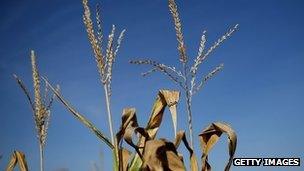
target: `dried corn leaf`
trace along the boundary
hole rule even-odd
[[[179,100],[179,93],[178,91],[164,90],[160,90],[157,98],[152,109],[151,116],[150,114],[150,118],[146,127],[146,129],[152,139],[156,136],[158,130],[161,124],[165,108],[167,106],[169,107],[172,118],[173,123],[175,132],[176,132],[177,119],[176,112],[176,107]]]
[[[122,171],[125,164],[124,156],[121,153],[121,148],[122,150],[121,143],[122,139],[124,136],[126,128],[131,125],[134,126],[138,126],[137,119],[135,113],[135,108],[127,108],[123,110],[122,121],[120,129],[116,135],[116,143],[117,143],[115,147],[118,149],[114,150],[117,152],[119,152],[119,154],[116,154],[116,158],[118,158],[118,167],[120,171]],[[119,149],[117,148],[119,147]],[[127,164],[128,166],[128,163]]]
[[[174,144],[163,139],[159,140],[150,140],[146,142],[145,148],[143,154],[143,159],[144,161],[142,166],[142,170],[147,171],[184,171],[186,170],[183,162],[179,156],[177,152]]]
[[[222,134],[222,133],[226,133],[228,135],[229,145],[229,155],[230,157],[228,163],[226,164],[225,171],[229,171],[233,158],[236,148],[237,142],[237,138],[236,134],[232,128],[227,124],[219,122],[215,122],[217,123],[213,123],[206,128],[202,132],[199,136],[200,136],[200,141],[203,152],[202,159],[202,171],[211,171],[211,167],[208,162],[208,154],[212,148],[216,143],[219,139]]]
[[[143,127],[138,127],[138,125],[135,110],[135,108],[127,108],[123,110],[122,123],[119,131],[116,135],[117,142],[117,146],[122,143],[121,142],[121,141],[123,137],[125,141],[136,150],[137,154],[142,158],[141,152],[139,150],[140,147],[136,145],[139,142],[134,143],[133,138],[132,138],[134,133],[137,133],[144,137],[145,137],[146,141],[150,139],[148,134]],[[121,160],[120,158],[120,166],[122,165]]]
[[[48,85],[59,100],[76,118],[87,127],[99,138],[104,142],[112,149],[114,149],[114,147],[110,140],[95,126],[87,119],[81,114],[74,109],[60,94],[45,78],[43,78],[44,80]]]
[[[122,149],[119,149],[119,171],[128,171],[128,166],[129,160],[132,154],[132,153],[124,148],[120,148]]]
[[[179,97],[179,92],[177,91],[161,90],[160,91],[162,95],[163,95],[165,100],[166,100],[167,105],[169,108],[171,115],[173,123],[174,130],[174,134],[176,137],[177,131],[177,116],[176,105],[178,101]]]
[[[13,170],[17,164],[18,163],[20,170],[21,171],[28,171],[28,168],[25,156],[22,152],[18,151],[14,151],[12,155],[11,154],[11,158],[8,165],[6,169],[6,171],[13,171]]]
[[[178,148],[181,141],[183,141],[183,142],[185,146],[189,152],[190,156],[190,165],[191,171],[197,171],[199,170],[197,160],[193,150],[190,146],[186,138],[186,136],[185,131],[179,131],[177,134],[174,145],[175,145],[176,149]]]
[[[125,131],[128,126],[137,127],[138,125],[136,116],[135,112],[135,108],[125,108],[123,111],[122,119],[122,123],[120,129],[116,135],[117,143],[119,144],[122,138],[125,133]]]
[[[179,93],[178,91],[164,90],[160,90],[155,101],[153,106],[152,109],[149,120],[145,129],[149,136],[149,138],[154,139],[161,124],[165,108],[168,106],[173,120],[174,129],[176,130],[176,123],[177,118],[176,113],[176,106],[179,100]],[[138,155],[135,155],[130,166],[131,170],[137,170],[141,167],[142,163],[142,162]],[[139,141],[138,146],[143,147],[146,140],[145,137],[140,137]],[[139,151],[142,153],[142,150]]]

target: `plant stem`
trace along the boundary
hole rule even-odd
[[[104,84],[104,89],[105,93],[106,103],[107,110],[108,120],[110,131],[111,139],[111,143],[114,145],[115,144],[114,137],[113,129],[112,124],[112,119],[110,105],[110,99],[108,90],[107,85],[108,84]]]
[[[190,144],[193,149],[193,133],[192,122],[192,118],[191,103],[191,98],[192,98],[190,94],[190,91],[188,90],[186,90],[186,108],[188,116],[188,124],[189,128],[190,140]]]
[[[188,116],[188,124],[190,140],[190,145],[192,149],[193,147],[193,137],[192,120],[191,103],[192,94],[191,93],[191,88],[189,88],[189,77],[187,71],[187,62],[185,62],[182,64],[185,80],[185,88],[186,104],[186,108]]]
[[[119,166],[118,147],[117,146],[116,138],[115,140],[113,131],[112,122],[112,116],[110,106],[110,97],[108,89],[108,86],[106,82],[104,85],[104,89],[106,101],[106,106],[107,110],[108,120],[110,130],[111,138],[111,142],[114,146],[113,152],[114,158],[114,170],[117,171],[119,170],[118,166]]]
[[[39,143],[40,158],[40,171],[43,171],[44,169],[44,154],[43,147],[41,143]]]

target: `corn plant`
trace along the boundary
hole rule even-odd
[[[119,130],[115,137],[114,141],[109,142],[109,138],[100,135],[100,131],[94,126],[78,112],[69,105],[62,95],[58,92],[47,82],[59,100],[81,121],[86,125],[114,151],[115,157],[114,170],[129,170],[185,170],[185,165],[177,151],[180,141],[184,143],[190,154],[190,167],[192,171],[198,171],[199,167],[194,152],[192,143],[191,100],[192,95],[201,88],[203,84],[219,71],[223,67],[221,65],[212,71],[197,85],[195,84],[196,72],[199,65],[210,53],[235,31],[237,25],[216,42],[206,53],[204,53],[205,39],[205,32],[202,37],[199,50],[199,54],[190,70],[188,70],[187,59],[183,37],[181,30],[181,25],[175,1],[169,0],[169,7],[174,19],[177,35],[177,39],[179,44],[178,48],[180,55],[180,60],[182,64],[183,71],[178,71],[174,68],[151,60],[145,60],[131,61],[131,63],[140,64],[148,64],[154,67],[145,75],[158,70],[165,74],[172,80],[180,85],[186,93],[187,105],[187,111],[189,120],[190,144],[187,142],[185,131],[177,131],[176,121],[177,117],[176,107],[179,97],[179,91],[161,90],[158,95],[152,109],[151,115],[146,127],[139,127],[134,108],[127,108],[123,110],[122,122]],[[220,122],[216,122],[207,127],[200,135],[201,146],[203,150],[201,169],[204,171],[212,169],[208,162],[208,153],[223,133],[227,133],[229,140],[229,150],[230,158],[225,170],[229,170],[236,147],[236,135],[229,125]],[[87,5],[87,1],[83,1],[85,12],[84,19],[90,41],[94,52],[102,82],[104,83],[104,67],[101,47],[97,45],[98,41],[94,36],[93,27],[91,23],[89,9]],[[155,138],[162,121],[165,107],[168,107],[173,121],[174,133],[176,138],[174,143],[163,139],[157,140]],[[122,140],[126,141],[130,146],[134,148],[134,155],[122,146]],[[135,132],[139,137],[137,142],[133,141],[132,136]],[[100,24],[99,16],[97,11],[97,23]],[[160,149],[163,149],[162,154],[158,154]],[[102,27],[98,26],[99,30]],[[175,73],[177,77],[173,76]],[[158,158],[162,156],[165,158]]]
[[[103,52],[103,36],[102,23],[100,13],[100,8],[97,4],[96,15],[97,33],[96,35],[92,19],[91,18],[91,12],[87,0],[83,0],[82,2],[84,10],[83,19],[84,24],[86,29],[89,41],[90,42],[97,65],[98,70],[101,83],[103,85],[106,103],[106,110],[107,114],[110,133],[110,140],[100,131],[88,120],[81,114],[74,109],[67,101],[62,98],[60,98],[60,94],[54,90],[54,92],[59,99],[70,112],[85,125],[90,129],[101,139],[113,150],[114,160],[117,164],[118,160],[118,150],[113,129],[111,107],[110,108],[111,100],[111,93],[112,72],[114,63],[122,41],[124,36],[125,30],[126,29],[122,30],[117,39],[117,43],[114,43],[115,33],[115,25],[112,26],[112,29],[108,37],[108,40],[105,52]]]
[[[179,60],[181,64],[180,71],[175,67],[169,66],[153,60],[148,59],[138,60],[131,60],[130,63],[133,64],[144,65],[148,65],[152,67],[151,69],[141,75],[146,76],[156,71],[158,71],[165,75],[171,80],[179,86],[184,93],[185,97],[186,107],[188,118],[188,129],[190,137],[190,144],[193,148],[193,137],[192,114],[191,106],[192,104],[192,96],[196,94],[206,83],[207,81],[215,75],[223,68],[223,64],[220,64],[207,74],[201,78],[197,82],[197,71],[201,63],[203,63],[212,52],[228,38],[235,32],[238,27],[238,24],[236,25],[216,41],[211,47],[206,50],[205,46],[206,40],[206,30],[201,37],[200,43],[197,55],[193,62],[192,67],[189,63],[189,59],[186,51],[186,47],[184,41],[184,37],[182,31],[182,26],[178,11],[177,6],[174,0],[169,0],[169,9],[171,13],[173,19],[178,45]]]
[[[123,111],[122,120],[119,131],[116,134],[116,145],[111,144],[106,136],[100,136],[100,132],[94,125],[87,126],[112,149],[117,149],[117,162],[114,163],[114,170],[125,171],[133,171],[142,170],[146,171],[155,170],[180,170],[184,171],[186,167],[181,154],[177,150],[182,141],[189,153],[190,163],[190,167],[192,171],[198,171],[199,169],[197,159],[192,148],[187,141],[185,132],[182,130],[177,132],[175,140],[171,141],[164,139],[155,139],[163,119],[164,111],[168,106],[171,116],[177,116],[176,106],[177,106],[179,99],[179,92],[170,90],[160,90],[154,103],[151,112],[150,117],[145,127],[138,126],[135,108],[125,108]],[[217,122],[212,124],[202,131],[200,138],[202,153],[202,158],[201,167],[202,171],[208,171],[212,169],[208,161],[208,154],[223,133],[228,134],[229,144],[229,153],[230,157],[224,171],[228,171],[230,168],[236,147],[236,134],[228,124]],[[68,104],[62,95],[46,81],[59,100],[84,124],[91,123]],[[134,149],[133,153],[123,146],[123,140]],[[134,134],[138,136],[137,141],[133,139]]]
[[[112,26],[112,30],[108,37],[108,41],[106,51],[104,54],[102,49],[103,40],[103,36],[101,22],[99,5],[98,4],[96,13],[97,29],[97,39],[94,30],[93,23],[91,19],[91,13],[88,4],[88,0],[83,0],[84,13],[83,18],[84,23],[86,27],[86,32],[87,30],[89,40],[91,44],[93,50],[99,73],[101,82],[103,84],[106,102],[107,113],[108,115],[108,120],[112,144],[114,144],[114,136],[112,122],[112,117],[110,105],[111,89],[112,72],[113,64],[115,60],[116,56],[121,44],[122,40],[124,36],[125,30],[122,31],[119,36],[117,41],[116,48],[114,45],[115,25]]]
[[[40,78],[37,65],[36,62],[36,58],[35,53],[32,49],[31,53],[32,75],[33,79],[34,97],[34,103],[31,96],[29,92],[24,84],[21,79],[19,79],[17,75],[13,75],[21,89],[22,89],[28,100],[31,108],[34,115],[35,124],[37,132],[38,142],[39,140],[40,162],[40,171],[44,171],[44,149],[46,142],[47,133],[50,117],[50,110],[53,103],[54,97],[54,95],[50,95],[49,88],[46,84],[45,87],[44,94],[41,93],[41,89]]]
[[[192,95],[202,87],[204,83],[219,71],[223,67],[221,65],[212,71],[198,83],[195,82],[197,68],[213,50],[235,31],[237,25],[221,38],[208,50],[204,54],[205,40],[205,32],[202,36],[198,55],[194,62],[193,66],[189,68],[181,27],[178,11],[174,0],[169,0],[169,8],[172,14],[174,20],[178,43],[179,58],[182,65],[182,70],[180,71],[172,67],[150,60],[142,60],[132,61],[132,63],[139,64],[147,64],[152,66],[151,70],[144,74],[145,75],[155,71],[160,71],[166,75],[176,83],[180,85],[185,93],[189,123],[190,144],[184,130],[177,130],[177,107],[180,96],[180,92],[175,90],[160,90],[157,95],[148,120],[146,126],[140,126],[137,121],[136,108],[127,108],[123,109],[120,128],[115,135],[112,123],[112,117],[110,105],[112,70],[113,64],[123,38],[125,30],[121,32],[117,40],[116,47],[114,42],[115,26],[113,26],[108,38],[107,47],[104,54],[102,48],[103,36],[102,32],[99,5],[96,12],[97,28],[97,36],[95,33],[90,11],[87,0],[83,0],[84,13],[83,19],[91,46],[97,63],[100,79],[104,89],[110,134],[110,139],[104,134],[82,114],[75,109],[61,94],[58,88],[54,88],[45,77],[42,77],[46,85],[46,90],[50,89],[54,94],[47,104],[45,98],[42,103],[40,92],[40,79],[36,64],[34,52],[32,52],[32,60],[35,98],[35,104],[33,103],[27,90],[19,78],[15,76],[18,83],[25,93],[33,109],[41,148],[41,154],[43,154],[43,147],[45,142],[47,123],[49,116],[45,112],[52,103],[54,95],[65,106],[70,113],[89,129],[113,151],[114,160],[113,167],[115,171],[134,171],[141,170],[145,171],[160,170],[169,170],[182,171],[186,170],[186,162],[185,164],[182,155],[178,150],[181,143],[184,144],[189,153],[190,162],[189,165],[192,171],[197,171],[201,169],[203,171],[210,171],[211,167],[208,161],[208,154],[223,133],[228,134],[229,152],[230,157],[224,171],[230,170],[233,157],[235,152],[237,139],[234,131],[228,124],[220,122],[212,123],[199,134],[200,141],[202,152],[201,162],[200,167],[193,149],[191,101]],[[160,127],[163,122],[163,116],[167,107],[172,119],[174,131],[175,139],[170,141],[166,139],[155,139]],[[134,149],[130,152],[123,142]],[[41,171],[43,167],[43,155],[41,155]],[[138,135],[135,140],[133,135]],[[45,137],[41,134],[45,133]]]

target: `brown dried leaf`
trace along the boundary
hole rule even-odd
[[[11,158],[8,165],[6,169],[6,171],[13,171],[13,170],[17,164],[18,163],[20,170],[21,171],[28,171],[28,168],[25,156],[22,152],[18,151],[14,151],[12,155],[11,154]]]
[[[174,130],[174,134],[176,137],[177,131],[177,116],[176,105],[179,99],[179,92],[177,91],[161,90],[160,91],[162,95],[163,95],[165,100],[166,100],[167,105],[169,108],[171,115],[173,123]]]
[[[119,170],[122,171],[126,171],[128,170],[128,166],[129,160],[132,154],[132,153],[124,148],[120,148],[122,149],[119,149]]]
[[[138,125],[136,116],[135,112],[135,108],[125,108],[123,111],[122,119],[122,123],[120,129],[116,135],[117,141],[117,143],[121,143],[120,142],[122,138],[125,133],[125,131],[128,126],[137,127]]]
[[[146,127],[146,129],[152,139],[155,137],[158,130],[161,124],[163,115],[164,113],[165,107],[168,106],[170,110],[174,127],[175,133],[176,131],[177,118],[176,113],[176,106],[179,100],[179,92],[177,91],[164,90],[160,90],[157,98],[152,109],[151,116],[150,114],[150,118]]]
[[[149,138],[154,139],[156,135],[162,121],[162,119],[166,106],[169,106],[170,110],[170,112],[176,112],[176,106],[179,100],[179,92],[177,91],[164,90],[160,90],[156,99],[153,106],[148,123],[145,129],[149,136]],[[132,169],[140,168],[142,162],[138,155],[135,155],[130,166],[131,170]],[[144,147],[147,140],[144,136],[140,136],[137,146],[142,147]],[[173,124],[177,125],[176,124],[176,120],[175,122],[174,118],[176,118],[176,113],[171,113],[172,119],[173,117]],[[140,153],[142,153],[142,151],[140,148]]]
[[[190,146],[186,138],[186,136],[185,131],[179,131],[177,134],[174,145],[175,145],[176,149],[178,148],[181,141],[183,141],[183,142],[185,146],[189,152],[190,156],[190,165],[191,171],[197,171],[199,170],[197,160],[193,150]]]
[[[138,142],[134,143],[132,137],[134,133],[138,133],[142,136],[145,137],[145,140],[149,140],[150,138],[148,134],[144,128],[138,126],[137,120],[135,112],[135,108],[127,108],[123,110],[122,123],[119,131],[116,135],[117,142],[117,146],[119,146],[121,143],[122,138],[124,138],[125,141],[136,150],[137,154],[142,158],[141,152],[139,150],[140,147],[135,144],[139,144]],[[120,163],[120,167],[121,165],[123,163]]]
[[[167,141],[163,139],[159,140],[151,140],[147,141],[145,147],[143,155],[143,159],[144,161],[142,166],[142,170],[147,171],[168,171],[166,170],[173,171],[184,171],[186,170],[183,162],[179,156],[173,143]]]
[[[228,124],[219,122],[215,122],[217,123],[213,123],[206,128],[202,132],[199,136],[200,136],[200,140],[201,146],[203,152],[202,159],[202,171],[211,171],[211,167],[208,162],[208,154],[212,148],[216,143],[222,134],[222,133],[226,133],[228,135],[229,145],[229,155],[230,157],[228,163],[226,164],[225,171],[229,171],[229,170],[231,166],[237,143],[237,137],[235,131]]]

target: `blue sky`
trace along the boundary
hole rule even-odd
[[[230,123],[238,134],[238,146],[235,157],[299,157],[303,159],[304,143],[303,131],[304,71],[304,22],[304,1],[273,0],[263,1],[235,0],[227,1],[223,0],[185,1],[177,0],[181,17],[188,54],[193,59],[196,55],[202,30],[207,30],[207,46],[209,46],[232,26],[238,23],[241,27],[234,35],[213,53],[201,67],[200,73],[205,73],[220,63],[225,63],[224,70],[211,80],[193,100],[194,133],[196,138],[196,153],[200,157],[199,145],[197,136],[203,128],[213,121],[224,121]],[[0,170],[4,169],[11,152],[15,149],[25,152],[31,170],[38,171],[39,165],[38,146],[33,116],[25,97],[12,76],[14,72],[23,79],[27,86],[31,87],[31,70],[29,54],[31,48],[36,51],[41,74],[48,76],[50,81],[61,85],[62,93],[75,107],[98,126],[104,133],[109,134],[105,109],[103,90],[100,84],[94,59],[82,21],[82,1],[62,0],[45,1],[25,0],[23,1],[2,1],[0,9],[0,82],[0,110],[0,154],[4,155],[0,162]],[[175,32],[167,6],[167,1],[156,0],[152,1],[134,0],[130,1],[116,0],[105,0],[101,1],[89,1],[92,8],[97,2],[101,3],[103,25],[105,34],[110,32],[111,25],[115,24],[118,30],[127,29],[126,35],[114,66],[112,106],[116,131],[118,127],[123,107],[136,107],[140,125],[145,125],[158,90],[162,88],[179,89],[160,74],[156,73],[147,78],[143,78],[139,75],[148,68],[130,65],[128,61],[135,58],[148,57],[170,65],[178,65],[178,54],[176,48]],[[52,113],[46,148],[46,171],[55,171],[61,168],[67,168],[71,171],[91,170],[92,163],[96,162],[103,170],[109,170],[111,166],[110,150],[66,111],[60,103],[55,103]],[[210,154],[210,160],[216,170],[222,170],[228,157],[225,136]],[[158,137],[173,138],[173,131],[168,112]],[[178,129],[187,129],[184,103],[182,99],[177,109],[179,113]],[[269,170],[275,168],[234,168],[232,170]],[[300,170],[304,166],[296,168],[287,168],[289,170]],[[276,168],[274,170],[286,170],[286,168]]]

